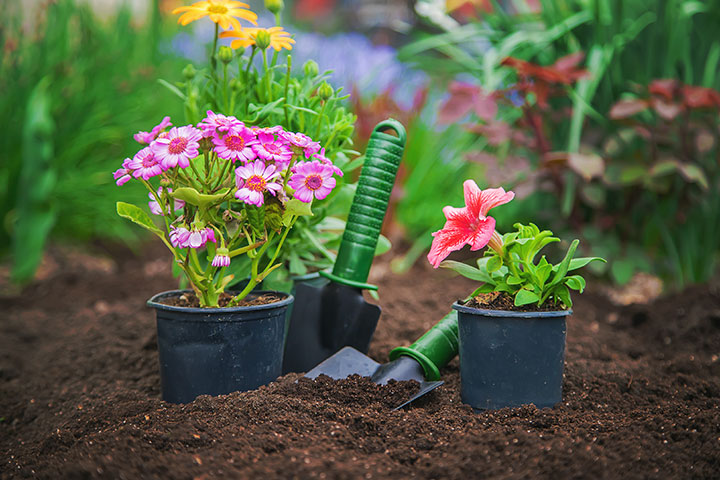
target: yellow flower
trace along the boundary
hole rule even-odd
[[[237,18],[243,19],[257,25],[257,15],[252,11],[247,9],[249,5],[238,1],[230,0],[209,0],[197,2],[191,5],[177,8],[172,11],[173,14],[184,12],[177,21],[182,25],[186,25],[205,16],[209,16],[210,20],[218,24],[225,30],[229,29],[231,25],[237,32],[243,29]]]
[[[282,27],[277,26],[268,28],[246,28],[240,31],[233,30],[220,33],[220,38],[238,38],[231,42],[231,47],[235,49],[241,47],[247,47],[252,45],[256,45],[258,33],[263,31],[270,39],[269,46],[279,51],[283,48],[291,50],[295,40],[291,38],[289,33],[283,30]],[[257,46],[262,48],[262,45]]]

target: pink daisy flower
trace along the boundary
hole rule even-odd
[[[292,167],[293,175],[289,180],[288,185],[295,190],[294,196],[302,202],[309,203],[315,198],[320,200],[325,198],[332,190],[336,185],[336,180],[332,178],[333,172],[331,167],[316,160],[311,162],[304,162]]]
[[[283,132],[281,137],[283,138],[292,145],[301,149],[302,149],[306,158],[310,158],[314,154],[321,150],[320,144],[314,141],[309,137],[301,133]]]
[[[157,138],[150,146],[152,151],[164,170],[174,167],[178,165],[182,168],[189,167],[189,160],[198,156],[199,142],[202,137],[202,133],[197,129],[190,125],[181,127],[173,127],[165,136]]]
[[[212,139],[215,146],[214,150],[217,154],[219,158],[232,160],[232,163],[239,159],[244,163],[254,160],[257,156],[252,147],[258,142],[254,132],[244,126],[229,129],[225,135],[221,137],[216,131]]]
[[[153,214],[162,216],[163,214],[162,209],[156,200],[152,193],[147,193],[151,201],[148,204],[150,209]],[[174,199],[174,203],[173,205],[174,211],[180,210],[184,207],[185,203],[184,201],[178,199]],[[157,191],[157,195],[162,199],[162,193],[164,187],[160,186]],[[168,188],[168,193],[172,192],[172,188]]]
[[[266,161],[273,161],[279,165],[285,166],[290,162],[293,156],[293,152],[282,139],[276,140],[273,134],[258,130],[258,143],[253,145],[252,147],[257,156]]]
[[[162,174],[163,170],[152,151],[150,147],[145,147],[138,152],[128,163],[128,167],[133,170],[133,175],[136,179],[142,177],[145,181],[152,177]]]
[[[243,122],[239,121],[236,117],[232,116],[229,117],[221,114],[216,114],[208,109],[206,118],[199,122],[197,126],[203,131],[203,136],[211,136],[218,132],[226,132],[234,128],[244,127]]]
[[[486,215],[490,209],[507,203],[513,199],[515,194],[511,191],[505,192],[503,188],[492,188],[482,191],[473,180],[466,180],[463,185],[466,207],[458,208],[447,206],[442,211],[447,219],[444,228],[432,234],[434,238],[427,258],[434,268],[438,267],[443,260],[452,252],[462,249],[466,244],[470,245],[473,252],[486,246],[491,240],[495,231],[495,219]]]
[[[120,168],[113,173],[113,176],[116,181],[117,186],[121,186],[128,182],[131,178],[131,171],[126,168]]]
[[[331,167],[334,173],[341,177],[344,175],[341,169],[333,164],[332,161],[325,156],[325,148],[322,148],[319,153],[313,153],[312,157],[320,161],[325,165]]]
[[[273,181],[280,177],[280,173],[276,171],[276,165],[269,165],[266,167],[264,161],[257,161],[235,169],[236,183],[238,190],[234,196],[243,202],[257,206],[262,206],[264,203],[264,192],[267,191],[274,195],[282,189],[282,185]]]
[[[142,144],[149,144],[156,139],[161,132],[166,128],[173,125],[170,121],[170,116],[165,116],[162,121],[151,130],[151,132],[140,131],[132,137],[137,141]]]
[[[254,131],[254,133],[258,134],[262,133],[272,135],[277,135],[282,136],[285,132],[282,126],[277,125],[272,127],[262,127],[254,126],[250,128]]]
[[[212,267],[229,267],[231,260],[229,253],[227,249],[221,247],[216,250],[216,254],[211,263]]]

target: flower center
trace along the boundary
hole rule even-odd
[[[258,175],[251,175],[246,181],[245,186],[249,189],[255,191],[260,192],[264,191],[267,184],[266,180],[262,177]]]
[[[145,156],[142,161],[142,166],[145,168],[149,168],[155,165],[156,163],[155,158],[154,160],[154,156],[152,153]]]
[[[188,141],[185,137],[176,137],[171,140],[168,146],[169,153],[174,154],[179,154],[184,152],[186,147],[187,147]]]
[[[207,11],[212,14],[225,14],[228,12],[228,8],[222,5],[214,5],[215,4],[208,6],[208,7]]]
[[[274,155],[279,155],[283,152],[282,151],[280,147],[276,145],[271,143],[268,143],[264,145],[266,150],[270,153]]]
[[[234,151],[242,151],[245,147],[245,142],[243,138],[239,136],[235,135],[227,135],[224,137],[224,141],[227,148]]]
[[[323,181],[321,176],[317,174],[310,174],[305,179],[305,185],[308,189],[313,191],[319,189],[322,185]]]

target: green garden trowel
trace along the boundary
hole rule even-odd
[[[399,122],[389,119],[378,124],[371,135],[366,150],[365,159],[344,232],[332,273],[319,272],[326,279],[323,285],[315,286],[301,283],[296,286],[294,307],[290,318],[283,362],[283,373],[307,371],[345,346],[350,346],[366,354],[380,315],[380,307],[366,302],[361,290],[377,290],[376,286],[368,284],[367,280],[398,168],[403,155],[406,138],[405,128]],[[383,132],[387,129],[395,130],[397,137]]]
[[[408,400],[395,408],[400,409],[443,384],[439,379],[440,375],[439,369],[447,364],[458,352],[458,323],[456,311],[451,311],[414,343],[408,347],[397,347],[390,352],[390,363],[380,364],[351,347],[345,347],[310,371],[305,376],[313,379],[321,375],[326,375],[334,379],[342,379],[354,374],[370,377],[373,382],[384,385],[390,380],[417,380],[420,384],[420,390]]]

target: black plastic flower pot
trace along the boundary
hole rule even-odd
[[[562,385],[564,365],[566,330],[566,318],[573,311],[527,312],[476,309],[455,303],[452,308],[458,311],[459,346],[462,401],[477,410],[496,409],[531,404],[539,408],[552,407],[562,400]]]
[[[271,382],[281,375],[285,337],[286,310],[294,300],[293,295],[283,294],[285,298],[271,304],[222,308],[191,308],[166,305],[161,303],[162,299],[178,295],[185,292],[176,290],[157,294],[146,303],[156,311],[162,394],[164,400],[173,403],[188,403],[200,395],[219,395],[237,391],[249,391]],[[254,292],[249,295],[258,295],[271,292]]]

